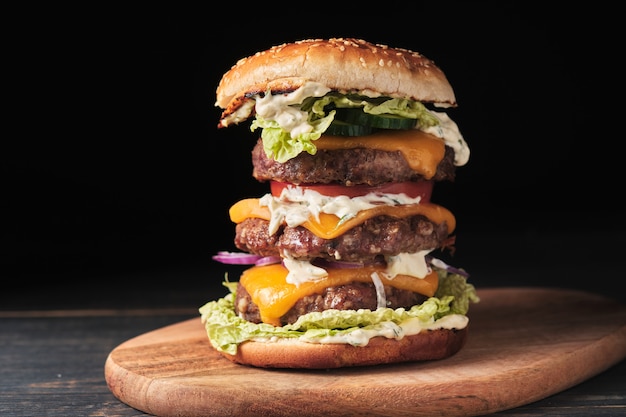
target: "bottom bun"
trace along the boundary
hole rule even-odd
[[[288,339],[284,339],[274,342],[265,342],[247,341],[239,345],[235,355],[220,352],[223,356],[236,363],[258,367],[269,368],[293,368],[316,369],[335,368],[386,364],[415,361],[437,360],[451,356],[458,352],[464,345],[467,337],[467,327],[460,329],[440,329],[424,331],[415,335],[407,336],[399,340],[382,337],[373,337],[366,346],[355,346],[348,344],[325,344],[309,343]]]

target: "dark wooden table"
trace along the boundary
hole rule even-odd
[[[224,273],[207,270],[207,264],[188,268],[134,272],[79,281],[70,286],[57,285],[53,279],[48,285],[23,282],[20,288],[0,290],[0,417],[33,416],[69,417],[74,416],[144,416],[147,415],[126,405],[111,394],[104,379],[104,365],[108,354],[122,342],[146,332],[198,316],[197,307],[226,293],[220,283]],[[472,256],[482,256],[466,249],[474,283],[480,287],[514,285],[548,285],[574,288],[602,294],[626,302],[620,281],[624,276],[619,255],[619,245],[610,246],[615,253],[608,253],[604,258],[590,257],[603,262],[570,262],[589,255],[584,247],[566,236],[558,239],[548,236],[542,236],[532,242],[535,253],[545,248],[550,255],[550,263],[540,263],[541,257],[526,258],[522,251],[515,251],[513,239],[506,243],[506,252],[484,255],[472,265]],[[604,372],[560,393],[521,407],[497,413],[498,416],[612,416],[626,415],[626,361],[622,361]],[[592,236],[597,241],[607,241],[604,235]],[[589,277],[606,277],[611,273],[612,279],[589,279]],[[521,254],[518,259],[510,258],[511,253]],[[527,240],[520,245],[528,246]]]
[[[196,313],[191,309],[163,309],[156,308],[132,310],[63,310],[6,312],[0,313],[0,331],[2,342],[0,349],[1,370],[0,387],[0,413],[3,417],[24,416],[145,416],[143,412],[135,410],[116,399],[107,388],[103,374],[103,366],[109,352],[120,343],[134,336],[193,317]],[[504,416],[544,416],[548,415],[577,416],[611,416],[626,415],[626,361],[623,361],[605,372],[565,391],[529,405],[494,414]]]

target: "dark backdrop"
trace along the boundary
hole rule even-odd
[[[611,292],[619,284],[621,252],[626,243],[621,194],[620,119],[612,116],[623,74],[618,64],[619,38],[612,11],[605,9],[547,11],[524,2],[433,3],[391,13],[341,14],[322,4],[310,4],[311,14],[232,10],[225,12],[171,8],[136,10],[90,10],[72,18],[69,10],[42,10],[18,17],[3,66],[11,72],[4,82],[10,91],[2,158],[3,181],[0,273],[8,288],[75,291],[92,286],[149,286],[166,280],[171,289],[219,287],[224,268],[209,258],[218,250],[233,250],[234,225],[228,219],[228,207],[242,197],[259,196],[268,189],[251,178],[250,150],[256,138],[246,126],[217,130],[219,111],[214,105],[215,90],[222,74],[240,58],[282,42],[321,37],[360,37],[373,42],[416,50],[431,58],[444,70],[455,90],[459,106],[450,112],[473,151],[468,165],[458,170],[456,183],[436,187],[435,200],[455,212],[458,222],[455,263],[469,270],[476,285],[574,285]],[[606,281],[593,277],[599,263],[617,276]]]

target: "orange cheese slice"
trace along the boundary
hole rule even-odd
[[[240,278],[240,282],[250,295],[253,302],[258,306],[262,321],[280,327],[280,318],[290,310],[298,300],[306,296],[321,292],[327,287],[341,285],[353,282],[372,282],[371,274],[377,272],[385,285],[389,285],[399,289],[408,290],[428,296],[433,296],[438,286],[438,276],[435,270],[422,279],[405,275],[397,275],[392,279],[388,279],[383,276],[384,268],[374,267],[339,269],[327,269],[328,276],[320,280],[311,282],[304,282],[297,286],[286,282],[288,271],[282,264],[275,264],[264,266],[255,266],[244,271]]]
[[[301,225],[317,236],[326,239],[332,239],[341,235],[352,228],[375,216],[386,215],[398,218],[402,218],[415,215],[423,215],[436,224],[440,224],[445,221],[448,228],[448,233],[452,233],[456,226],[456,220],[454,216],[448,209],[433,203],[422,203],[418,204],[392,206],[382,205],[358,212],[356,216],[344,221],[334,214],[320,213],[319,219],[311,218]],[[259,206],[259,199],[251,198],[239,201],[230,208],[229,213],[231,220],[235,223],[240,223],[249,218],[260,218],[270,221],[270,212],[267,206]]]
[[[319,149],[331,150],[361,148],[367,148],[385,151],[400,151],[411,168],[423,175],[426,179],[430,179],[435,175],[438,165],[445,155],[445,144],[442,139],[430,134],[416,129],[408,130],[387,131],[383,130],[366,136],[359,136],[351,137],[324,135],[315,141],[315,146]]]

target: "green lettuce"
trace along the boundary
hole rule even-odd
[[[317,150],[312,141],[319,139],[324,131],[328,128],[334,117],[335,111],[332,111],[329,115],[322,118],[314,118],[309,115],[309,124],[314,128],[310,132],[298,134],[294,139],[289,132],[284,131],[276,121],[264,119],[257,115],[251,126],[251,131],[259,127],[263,129],[261,134],[264,150],[267,156],[279,162],[283,163],[304,151],[314,156]]]
[[[211,343],[217,350],[235,355],[239,344],[245,341],[257,338],[297,338],[314,339],[322,337],[343,335],[358,329],[373,330],[380,328],[381,324],[391,322],[397,324],[416,318],[425,324],[451,314],[465,315],[469,308],[469,302],[479,302],[474,286],[466,282],[466,277],[439,270],[439,286],[435,295],[419,305],[413,306],[410,310],[402,309],[380,308],[376,310],[331,310],[309,313],[300,317],[295,323],[279,327],[264,323],[257,324],[249,322],[237,316],[234,311],[235,294],[237,283],[224,282],[231,292],[224,297],[207,303],[198,309]]]
[[[321,97],[310,97],[304,100],[298,109],[308,113],[307,123],[313,128],[310,132],[302,133],[292,138],[290,132],[284,131],[275,120],[266,120],[257,114],[251,125],[250,130],[262,129],[261,137],[263,142],[264,150],[267,156],[283,163],[304,151],[314,156],[317,150],[314,143],[327,129],[334,119],[336,108],[361,108],[366,113],[378,115],[382,114],[395,115],[408,118],[416,119],[420,127],[430,127],[439,124],[439,120],[433,115],[428,110],[422,103],[408,99],[390,98],[372,98],[356,95],[346,95],[335,93],[330,93]]]

